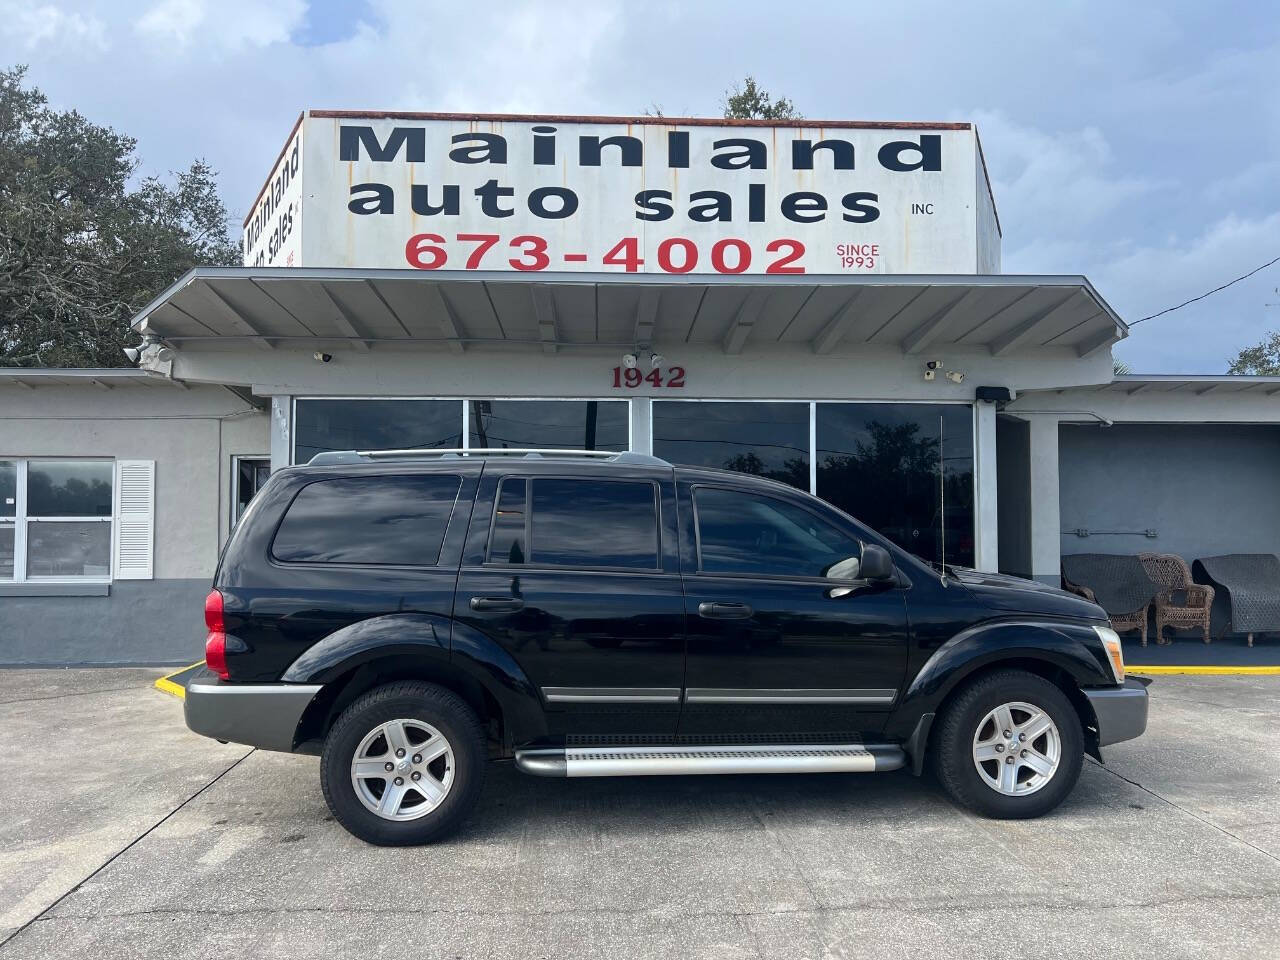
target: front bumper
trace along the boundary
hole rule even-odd
[[[184,715],[187,726],[196,733],[222,741],[238,743],[275,751],[292,752],[299,722],[307,706],[322,688],[318,685],[288,684],[242,684],[224,682],[205,669],[196,673],[187,684],[184,702]]]
[[[1090,689],[1083,690],[1093,709],[1097,723],[1099,747],[1133,739],[1143,734],[1147,725],[1149,698],[1145,683],[1130,677],[1122,687]]]

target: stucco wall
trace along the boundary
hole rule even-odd
[[[1197,557],[1234,552],[1280,552],[1280,498],[1275,494],[1280,471],[1280,425],[1120,424],[1110,427],[1063,424],[1060,428],[1060,484],[1061,530],[1156,530],[1156,537],[1096,533],[1084,538],[1067,532],[1061,536],[1062,554],[1090,552],[1114,553],[1163,552],[1179,554],[1189,561]]]
[[[0,592],[0,663],[122,663],[194,661],[201,654],[203,600],[228,528],[232,455],[264,455],[268,448],[267,416],[222,387],[194,386],[188,390],[162,385],[122,386],[108,391],[88,386],[49,385],[27,390],[0,383],[0,457],[102,457],[156,460],[154,580],[112,582],[107,596],[17,596]]]

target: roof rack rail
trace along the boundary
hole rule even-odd
[[[539,459],[545,457],[578,457],[641,465],[672,466],[668,462],[657,457],[632,451],[610,451],[575,449],[517,448],[408,448],[402,449],[331,451],[318,453],[308,461],[308,465],[334,465],[375,462],[380,460],[441,458],[445,459],[478,456],[482,457],[499,456]]]

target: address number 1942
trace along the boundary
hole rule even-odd
[[[612,370],[613,377],[612,384],[613,388],[627,388],[634,389],[646,385],[656,388],[681,389],[686,385],[686,369],[678,365],[665,368],[655,368],[645,374],[637,368],[615,366]]]

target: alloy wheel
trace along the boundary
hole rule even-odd
[[[366,808],[381,818],[394,821],[415,820],[433,811],[444,801],[453,783],[455,767],[453,751],[448,741],[438,729],[422,721],[413,719],[396,719],[379,724],[364,737],[355,750],[351,764],[351,780],[357,796]]]
[[[1058,768],[1062,758],[1062,739],[1055,723],[1046,711],[1032,704],[1018,701],[1003,704],[988,712],[978,725],[973,738],[972,751],[974,764],[983,781],[994,790],[1006,796],[1025,796],[1035,793],[1050,782]]]

